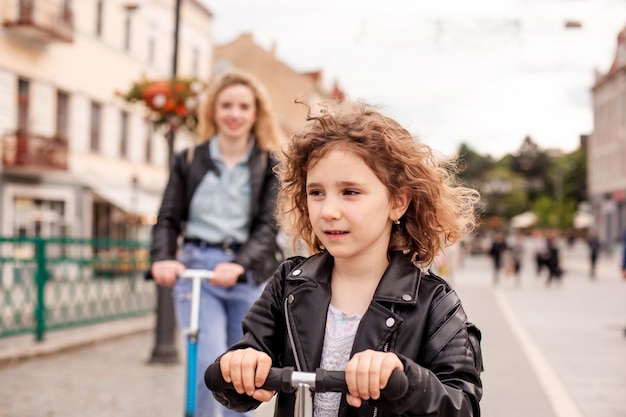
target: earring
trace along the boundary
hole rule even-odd
[[[400,225],[400,219],[397,219],[393,221],[395,223],[393,224]]]

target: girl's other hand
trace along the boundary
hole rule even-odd
[[[158,261],[153,263],[151,267],[151,273],[155,281],[160,285],[170,287],[175,283],[177,279],[179,274],[187,268],[181,263],[175,260],[165,260],[163,261]]]
[[[361,406],[362,400],[379,399],[381,390],[385,388],[393,370],[397,368],[404,372],[403,365],[399,358],[393,353],[370,350],[366,350],[358,353],[353,356],[347,364],[345,372],[348,389],[347,400],[348,404],[357,408]]]
[[[232,383],[236,391],[240,394],[246,394],[259,401],[266,402],[270,400],[274,395],[274,391],[259,389],[264,383],[270,371],[272,364],[272,360],[266,353],[249,348],[226,352],[220,359],[220,367],[223,377],[226,382]]]

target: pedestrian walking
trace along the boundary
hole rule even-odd
[[[480,372],[482,360],[475,327],[468,324],[461,303],[447,281],[420,269],[430,265],[443,246],[457,241],[476,223],[474,207],[479,197],[475,190],[450,185],[447,171],[436,163],[430,148],[415,141],[411,134],[395,121],[363,104],[354,109],[339,111],[327,109],[309,119],[308,127],[294,137],[285,151],[278,170],[282,186],[278,201],[285,224],[294,240],[303,239],[313,256],[292,258],[284,262],[267,284],[263,293],[244,320],[245,336],[218,360],[224,378],[237,389],[213,393],[222,403],[238,410],[249,410],[272,398],[273,393],[260,388],[272,367],[295,367],[297,371],[311,372],[319,367],[332,370],[345,370],[349,393],[315,393],[313,407],[315,416],[478,416],[482,390]],[[389,401],[379,396],[394,368],[403,371],[409,379],[409,390],[396,401]],[[292,415],[295,399],[293,393],[282,393],[278,394],[275,415]]]
[[[493,266],[493,284],[496,285],[499,283],[500,274],[503,264],[503,260],[505,253],[508,249],[508,247],[504,232],[498,231],[495,235],[491,246],[489,252],[490,257],[491,255]]]
[[[547,246],[548,255],[545,261],[546,265],[548,269],[548,275],[546,283],[549,287],[553,282],[561,283],[563,271],[561,267],[560,260],[560,256],[557,239],[555,235],[549,235],[546,240]]]
[[[214,270],[214,279],[202,283],[200,302],[199,333],[197,348],[198,381],[195,416],[237,415],[218,404],[204,386],[203,371],[222,352],[242,336],[241,322],[248,309],[261,293],[264,284],[282,259],[276,241],[278,228],[274,216],[278,180],[273,171],[276,161],[272,154],[279,144],[279,133],[269,101],[261,85],[249,75],[241,72],[229,72],[220,75],[210,84],[206,104],[200,116],[200,133],[203,143],[177,154],[163,197],[156,224],[153,229],[151,255],[152,261],[151,272],[158,285],[172,286],[177,323],[180,330],[189,327],[192,280],[177,280],[178,275],[186,268]],[[182,247],[177,246],[182,237]]]
[[[622,275],[625,280],[626,278],[626,228],[623,233],[622,240]],[[626,327],[624,330],[624,334],[626,337]]]
[[[590,278],[595,279],[596,277],[596,268],[597,260],[601,245],[597,234],[595,231],[590,233],[590,236],[588,237],[587,242],[589,248],[590,270]]]
[[[537,278],[541,278],[541,273],[544,268],[547,268],[547,261],[549,254],[547,243],[547,239],[543,231],[537,229],[533,231],[534,256],[535,260],[536,270],[536,274]]]
[[[521,283],[521,268],[524,251],[523,242],[523,237],[522,233],[518,232],[510,238],[510,244],[508,241],[507,246],[509,247],[510,257],[510,272],[513,277],[515,281],[515,284],[519,286]]]

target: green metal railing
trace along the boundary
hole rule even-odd
[[[124,240],[14,237],[0,237],[0,338],[27,333],[34,333],[36,340],[42,341],[46,331],[83,325],[154,313],[156,290],[154,283],[145,280],[143,274],[150,264],[147,243]]]

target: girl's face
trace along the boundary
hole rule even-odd
[[[404,211],[394,206],[388,195],[388,191],[386,187],[360,157],[349,151],[331,150],[313,166],[309,166],[306,186],[308,211],[313,230],[329,253],[337,259],[353,260],[359,257],[386,256],[390,239],[392,220],[400,217]]]
[[[217,128],[218,136],[234,140],[246,138],[247,139],[256,120],[256,112],[255,95],[251,88],[240,84],[227,87],[218,94],[215,101],[214,118]]]

